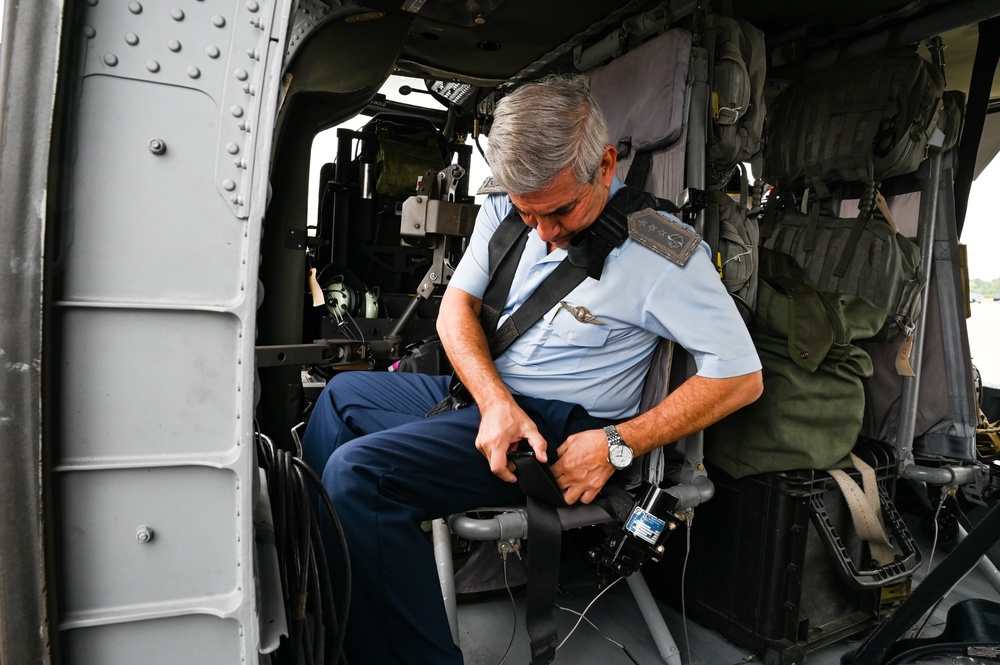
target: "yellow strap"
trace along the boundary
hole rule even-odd
[[[886,200],[882,194],[876,191],[875,198],[876,207],[882,214],[893,233],[897,235],[899,234],[899,230],[891,214]]]

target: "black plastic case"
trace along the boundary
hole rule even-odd
[[[920,562],[919,550],[892,504],[896,464],[891,449],[883,443],[860,443],[854,452],[875,469],[882,495],[884,519],[897,553],[897,561],[880,568],[868,560],[867,547],[855,533],[847,506],[833,478],[826,471],[798,471],[763,474],[735,480],[718,470],[708,470],[716,488],[716,496],[696,510],[692,528],[692,550],[689,558],[686,591],[689,616],[739,645],[763,653],[767,662],[782,665],[801,664],[807,652],[872,628],[882,611],[907,596],[910,576]],[[677,536],[669,544],[666,565],[644,567],[644,573],[657,596],[676,604],[679,600],[679,565],[684,555],[684,540]],[[860,473],[849,469],[853,478],[860,483]]]

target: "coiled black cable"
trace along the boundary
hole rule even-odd
[[[256,432],[258,463],[265,473],[274,522],[275,539],[282,592],[289,635],[271,656],[271,665],[347,665],[343,647],[351,595],[351,577],[350,560],[340,519],[319,477],[302,459],[285,450],[276,448],[271,439]],[[326,554],[323,535],[307,483],[313,485],[331,520],[343,558],[342,598],[338,608],[335,602],[334,586]]]

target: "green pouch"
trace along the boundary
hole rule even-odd
[[[757,400],[706,430],[705,457],[710,463],[736,478],[758,473],[804,469],[826,469],[847,465],[861,427],[864,410],[863,378],[871,376],[873,369],[869,355],[852,341],[869,337],[883,325],[887,313],[860,296],[820,292],[806,282],[792,258],[768,252],[762,254],[762,270],[758,290],[757,308],[750,330],[763,366],[764,394]]]

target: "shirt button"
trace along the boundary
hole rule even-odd
[[[575,339],[575,332],[573,331],[569,331],[567,337],[571,340]]]

